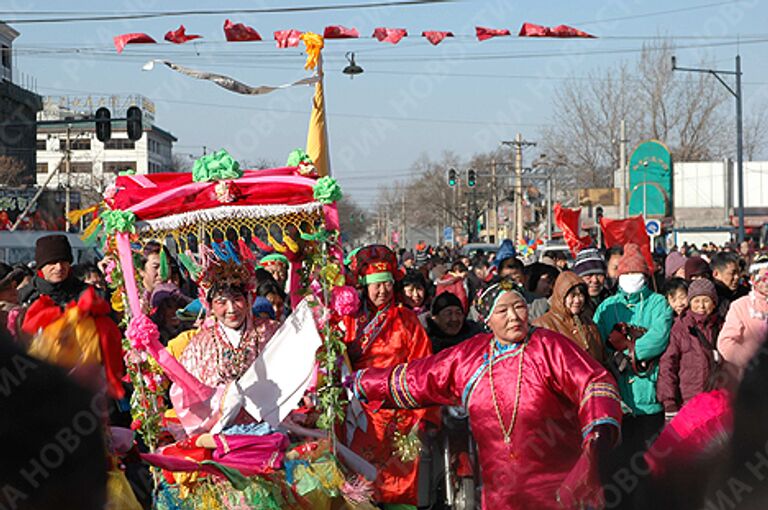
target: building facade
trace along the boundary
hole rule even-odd
[[[35,181],[36,156],[35,145],[36,115],[42,108],[42,97],[21,86],[15,81],[13,55],[13,42],[20,33],[0,21],[0,180],[2,185],[9,186],[33,185]]]
[[[72,188],[87,194],[99,195],[113,183],[120,172],[143,174],[171,171],[173,143],[178,141],[172,134],[154,125],[152,116],[145,114],[141,139],[134,141],[129,140],[125,121],[112,121],[111,139],[103,143],[96,138],[95,122],[76,121],[79,117],[92,118],[92,112],[74,112],[47,98],[46,107],[40,116],[37,134],[37,152],[36,181],[38,185],[50,188],[66,188],[68,184]],[[142,97],[140,103],[143,111],[152,103]],[[124,116],[119,108],[111,114],[115,117]],[[66,158],[68,146],[70,155],[68,163]]]

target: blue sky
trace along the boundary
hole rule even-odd
[[[623,60],[633,61],[643,43],[659,36],[677,37],[677,45],[708,47],[681,48],[676,52],[680,65],[695,65],[704,57],[725,68],[732,68],[738,36],[745,75],[745,110],[768,99],[768,74],[764,58],[768,37],[768,4],[755,0],[731,2],[634,0],[522,1],[469,0],[440,5],[285,14],[184,16],[155,19],[57,24],[12,24],[22,35],[16,40],[18,69],[35,77],[40,95],[143,94],[157,103],[156,124],[178,136],[177,152],[201,155],[203,145],[210,149],[227,148],[237,159],[283,162],[292,149],[304,146],[312,88],[294,88],[259,97],[238,96],[205,82],[189,79],[162,67],[147,73],[140,68],[150,58],[164,58],[198,69],[219,72],[253,85],[281,84],[306,75],[300,48],[276,50],[271,32],[288,28],[319,32],[328,24],[358,27],[364,39],[326,42],[326,96],[334,173],[349,194],[365,207],[373,203],[378,185],[409,177],[410,164],[424,153],[437,158],[447,149],[463,157],[495,149],[501,139],[511,139],[518,131],[532,141],[551,120],[553,92],[569,77],[580,77]],[[12,6],[3,8],[5,19],[29,17],[40,11],[70,11],[123,13],[214,8],[250,8],[324,4],[318,0],[198,2],[171,0],[150,0],[99,2],[72,0],[68,2],[10,0]],[[505,38],[479,43],[474,37],[474,25],[510,29],[514,36],[525,21],[546,25],[571,24],[602,37],[594,40],[563,40]],[[158,40],[183,22],[188,33],[203,34],[201,44],[128,46],[122,56],[115,53],[111,37],[124,32],[147,32]],[[222,28],[226,17],[256,28],[266,43],[225,43]],[[376,26],[407,28],[410,36],[394,46],[368,37]],[[351,80],[341,72],[346,51],[353,51],[366,73]],[[419,36],[422,30],[451,30],[458,36],[435,47]]]

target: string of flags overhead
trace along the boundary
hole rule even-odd
[[[596,38],[596,36],[567,25],[561,25],[550,27],[524,22],[517,37],[568,38]],[[262,41],[261,35],[253,28],[242,23],[234,23],[226,18],[223,28],[226,41],[235,42]],[[156,44],[157,40],[145,33],[127,33],[113,37],[114,44],[118,53],[122,52],[127,44]],[[405,28],[376,27],[371,36],[381,42],[396,44],[409,35]],[[273,37],[278,48],[298,47],[303,32],[295,29],[275,30]],[[323,39],[356,39],[361,37],[357,28],[349,28],[339,25],[326,26],[323,33]],[[201,34],[187,34],[184,24],[177,29],[168,31],[164,36],[164,40],[174,44],[183,44],[190,41],[202,38]],[[508,37],[512,35],[509,29],[500,29],[476,26],[475,35],[478,41],[483,41],[497,37]],[[421,36],[433,45],[439,45],[445,38],[454,37],[454,32],[430,30],[421,32]]]

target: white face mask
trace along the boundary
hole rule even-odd
[[[618,284],[621,290],[628,294],[633,294],[642,290],[645,284],[645,276],[641,273],[632,273],[628,274],[619,275]]]

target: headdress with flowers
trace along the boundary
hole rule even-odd
[[[402,279],[403,275],[402,271],[398,268],[397,260],[394,252],[384,245],[370,245],[362,248],[352,255],[349,262],[349,269],[351,278],[354,284],[358,286],[384,281],[398,281]]]
[[[254,269],[251,264],[242,263],[234,253],[226,254],[218,254],[206,247],[202,247],[200,269],[198,278],[196,282],[200,289],[201,301],[205,302],[210,298],[209,293],[215,288],[223,288],[232,287],[242,289],[249,297],[253,297],[256,291],[257,283]]]
[[[525,290],[516,281],[510,278],[504,278],[499,282],[489,287],[480,295],[476,309],[482,321],[486,324],[501,297],[505,294],[512,292],[518,294],[521,298],[525,299]]]

